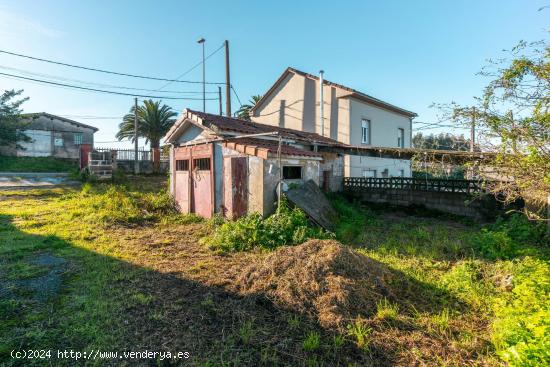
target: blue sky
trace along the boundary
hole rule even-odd
[[[315,74],[322,68],[327,79],[349,86],[419,114],[418,121],[436,122],[436,111],[428,107],[434,102],[471,102],[473,96],[479,95],[487,80],[476,74],[489,58],[497,58],[521,40],[535,41],[547,37],[550,9],[537,10],[550,3],[546,0],[454,1],[204,1],[0,1],[0,49],[76,64],[128,73],[175,78],[200,61],[201,49],[195,40],[205,37],[207,54],[219,47],[226,38],[230,41],[232,82],[242,102],[254,94],[263,94],[288,65]],[[0,89],[23,88],[30,99],[24,106],[25,112],[46,111],[53,114],[72,116],[76,120],[96,126],[101,130],[95,136],[97,145],[110,146],[125,145],[113,143],[119,120],[132,105],[132,97],[105,95],[44,86],[0,76]],[[133,79],[56,66],[0,54],[0,72],[18,74],[22,71],[90,82],[158,90],[164,82]],[[222,50],[206,61],[207,81],[224,81],[224,56]],[[186,107],[201,109],[202,100],[187,101],[165,101],[179,112]],[[165,90],[201,92],[201,85],[171,84]],[[183,77],[188,80],[201,81],[201,67]],[[208,101],[207,111],[217,113],[218,101]],[[239,107],[233,95],[233,110]],[[184,94],[198,98],[201,94]]]

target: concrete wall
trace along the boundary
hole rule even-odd
[[[51,156],[61,158],[67,158],[78,159],[80,155],[80,145],[75,143],[75,134],[82,134],[82,144],[91,144],[93,147],[93,139],[94,129],[83,127],[66,121],[44,116],[40,116],[36,118],[23,120],[29,124],[24,132],[34,140],[28,143],[19,143],[24,149],[18,149],[16,153],[19,156],[31,156],[35,157],[44,156]]]
[[[393,189],[365,189],[361,191],[354,191],[344,190],[345,194],[366,202],[379,203],[387,203],[392,205],[405,206],[410,206],[414,205],[423,206],[429,209],[438,210],[444,212],[469,217],[478,220],[485,220],[494,218],[500,212],[504,210],[501,204],[495,199],[493,195],[487,195],[481,198],[474,199],[469,194],[440,192],[420,191]]]
[[[320,164],[319,171],[319,186],[322,188],[324,181],[324,176],[323,171],[330,171],[329,192],[337,192],[342,191],[343,187],[344,169],[344,157],[340,155],[332,153],[323,153],[323,160]]]
[[[273,158],[270,158],[264,161],[263,188],[263,215],[265,216],[273,213],[276,207],[277,195],[276,191],[279,178],[279,167],[277,159]],[[283,166],[302,166],[302,179],[284,180],[283,182],[288,185],[293,183],[300,184],[311,179],[319,186],[320,160],[316,160],[300,158],[282,158],[281,162]]]
[[[123,170],[124,172],[131,173],[134,171],[134,167],[135,163],[133,160],[117,160],[117,169]],[[138,161],[139,165],[140,173],[150,174],[154,172],[153,161]],[[170,161],[160,161],[160,173],[168,172],[170,169]]]

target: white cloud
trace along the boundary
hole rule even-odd
[[[22,36],[39,36],[49,38],[57,38],[62,36],[62,32],[53,28],[47,26],[37,21],[13,12],[5,8],[0,7],[0,37],[19,38]]]

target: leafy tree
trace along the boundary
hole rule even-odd
[[[161,139],[168,131],[175,121],[176,112],[166,105],[161,105],[160,101],[145,100],[142,105],[137,106],[138,134],[138,138],[145,138],[147,143],[150,143],[151,148],[159,148]],[[122,121],[119,125],[119,130],[115,137],[120,141],[124,139],[128,139],[134,142],[134,126],[135,106],[132,106],[129,113],[124,116]]]
[[[23,90],[6,90],[0,97],[0,146],[13,146],[19,149],[24,149],[18,142],[32,142],[31,138],[23,133],[23,131],[28,124],[21,121],[21,110],[20,106],[30,98],[27,97],[16,100],[12,100],[22,94]]]
[[[250,114],[251,110],[258,102],[262,97],[261,95],[253,95],[247,104],[242,105],[238,111],[236,112],[237,118],[249,121],[251,120]]]
[[[451,150],[464,151],[468,151],[470,148],[470,140],[465,138],[463,135],[454,135],[447,133],[445,134],[441,133],[436,135],[434,134],[424,135],[421,133],[416,133],[413,138],[413,145],[415,148],[424,149]]]
[[[477,128],[483,132],[485,148],[496,152],[496,159],[489,161],[479,162],[478,173],[489,180],[501,180],[491,188],[496,193],[503,194],[507,203],[523,197],[528,203],[530,208],[544,208],[550,193],[550,46],[544,41],[529,43],[522,41],[510,51],[510,57],[490,62],[479,74],[492,78],[475,105],[463,106],[453,103],[443,107],[449,117],[456,121],[461,121],[465,123],[475,120]],[[532,218],[541,218],[536,210],[526,209],[526,213]]]

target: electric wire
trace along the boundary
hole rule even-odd
[[[40,83],[47,84],[69,88],[84,90],[89,91],[109,94],[126,96],[148,98],[156,99],[183,100],[203,100],[203,98],[184,97],[164,96],[159,96],[136,94],[126,93],[99,89],[67,84],[37,79],[6,73],[0,73],[1,75],[13,78],[31,81]],[[206,98],[206,100],[217,100],[217,98]]]
[[[49,74],[39,73],[21,69],[0,65],[0,69],[15,71],[23,74],[32,76],[46,78],[50,80],[57,81],[61,81],[77,83],[105,88],[111,88],[129,90],[143,91],[150,92],[156,92],[159,90],[151,89],[130,87],[117,85],[100,83],[85,81],[84,80],[67,78]],[[162,91],[162,93],[190,94],[202,94],[202,91],[183,91],[171,90],[169,91]],[[206,94],[218,94],[218,92],[208,91],[207,90]]]
[[[58,65],[74,68],[91,71],[104,73],[109,74],[129,77],[143,79],[162,81],[167,81],[176,83],[181,83],[202,84],[202,81],[197,81],[181,80],[164,78],[148,76],[118,72],[109,70],[89,67],[72,64],[26,55],[4,50],[0,50],[0,53],[8,54],[9,55],[33,60]],[[205,84],[220,85],[227,84],[224,82],[205,82]]]
[[[174,79],[178,80],[192,71],[215,54],[225,46],[223,43],[220,47],[211,53],[203,60],[202,60],[183,73]],[[174,82],[172,81],[168,81],[167,83],[155,91],[159,91],[163,89],[167,86]],[[219,83],[222,84],[227,84],[225,83]],[[218,93],[216,92],[211,92],[214,93]]]

